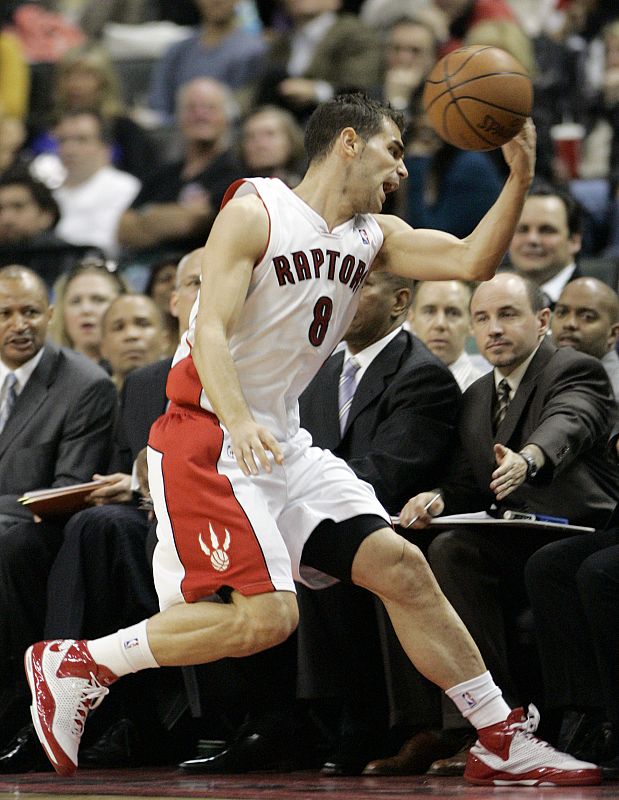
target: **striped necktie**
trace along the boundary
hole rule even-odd
[[[510,385],[504,377],[499,383],[497,389],[497,401],[494,411],[493,422],[493,426],[495,433],[502,422],[507,412],[510,402]]]
[[[361,366],[353,356],[346,361],[343,367],[339,382],[339,416],[340,430],[343,435],[356,387],[355,375]]]
[[[17,379],[15,374],[11,372],[5,378],[3,389],[4,399],[0,408],[0,432],[3,430],[15,404],[17,396],[16,387]]]

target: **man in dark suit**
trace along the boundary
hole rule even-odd
[[[156,612],[158,606],[145,546],[150,524],[147,513],[140,508],[132,490],[131,477],[132,465],[146,445],[151,424],[166,409],[165,387],[171,359],[165,359],[143,367],[128,374],[122,388],[119,421],[114,439],[114,452],[103,485],[92,493],[91,499],[95,506],[73,516],[57,533],[60,549],[41,575],[42,594],[41,609],[45,610],[45,585],[47,590],[46,636],[76,635],[93,632],[98,635]],[[199,287],[201,249],[180,260],[176,286],[170,308],[183,330],[187,327],[190,311]],[[46,767],[46,760],[36,737],[28,725],[0,756],[0,772],[19,772]],[[117,756],[111,742],[111,757]],[[122,697],[115,709],[122,707]]]
[[[607,446],[615,415],[615,402],[609,380],[599,360],[569,348],[556,348],[546,336],[550,317],[538,287],[515,275],[501,274],[477,288],[471,303],[473,329],[479,350],[494,365],[494,371],[482,377],[464,393],[454,462],[446,480],[440,484],[443,499],[423,511],[432,495],[423,492],[412,499],[401,512],[404,525],[419,514],[415,529],[429,525],[430,515],[488,510],[495,504],[499,513],[506,509],[566,518],[573,524],[602,528],[609,524],[619,497],[619,466],[609,457]],[[520,647],[509,648],[514,629],[513,622],[528,604],[524,582],[524,567],[531,554],[548,542],[567,535],[563,528],[537,533],[474,526],[441,532],[429,547],[429,561],[443,591],[471,631],[492,674],[497,675],[509,703],[516,704],[523,688],[515,665]],[[464,765],[461,756],[453,763],[432,765],[432,774],[452,774]],[[443,722],[449,727],[458,724],[446,710]]]
[[[450,371],[418,339],[401,329],[412,299],[411,285],[393,275],[370,275],[364,287],[358,311],[345,336],[346,349],[331,356],[300,398],[301,422],[311,432],[315,445],[327,448],[346,461],[357,475],[372,485],[380,501],[390,513],[397,515],[409,493],[434,486],[443,478],[460,401],[460,392]],[[385,733],[385,690],[393,702],[413,705],[425,722],[431,722],[435,713],[431,699],[435,692],[428,692],[423,681],[397,686],[392,680],[398,669],[388,668],[385,681],[382,653],[388,665],[407,660],[394,634],[384,609],[371,595],[358,587],[341,583],[320,592],[312,592],[298,585],[300,611],[299,638],[299,690],[302,696],[338,698],[342,705],[338,742],[323,767],[323,774],[359,774],[370,758],[381,754],[381,733]],[[343,430],[338,412],[338,388],[346,361],[352,357],[361,363],[356,388]],[[398,726],[403,708],[392,707],[391,722]]]
[[[449,370],[415,337],[402,328],[412,297],[412,281],[385,273],[370,274],[362,288],[359,307],[344,339],[345,347],[330,357],[300,398],[300,422],[312,435],[315,445],[330,449],[349,464],[358,476],[370,483],[386,509],[395,515],[411,492],[433,485],[440,479],[455,426],[461,392]],[[385,727],[386,688],[374,599],[368,592],[351,585],[339,584],[314,593],[297,584],[300,608],[299,645],[299,678],[301,695],[312,697],[338,697],[343,704],[341,744],[322,770],[329,774],[358,774],[371,755],[375,755],[381,724]],[[283,658],[294,676],[294,650],[287,642],[276,651],[260,654],[262,663],[254,672],[255,691],[249,722],[234,743],[220,754],[183,763],[183,768],[198,772],[239,772],[262,768],[292,754],[294,685],[280,675]],[[356,389],[344,424],[339,389],[344,364],[352,355],[358,362]],[[381,623],[389,624],[383,609]],[[272,678],[270,663],[278,678]],[[400,647],[392,633],[394,647]]]
[[[86,481],[106,466],[110,454],[117,402],[116,390],[105,372],[85,357],[45,341],[52,312],[43,280],[27,267],[9,266],[0,270],[0,467],[0,638],[3,655],[0,668],[3,690],[0,694],[0,736],[8,734],[17,717],[13,692],[9,688],[16,680],[22,685],[21,665],[24,647],[42,629],[45,603],[45,585],[48,571],[60,542],[59,532],[33,522],[31,512],[17,501],[28,490],[69,485]]]

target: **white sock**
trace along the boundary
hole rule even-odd
[[[483,728],[505,720],[512,710],[503,700],[501,690],[495,684],[490,672],[487,671],[477,677],[461,683],[451,688],[446,690],[446,694],[455,704],[464,717],[477,729]]]
[[[88,647],[95,662],[103,665],[112,671],[118,677],[145,669],[159,667],[150,649],[146,630],[147,620],[143,621],[125,629],[121,629],[114,633],[95,640],[88,640]]]

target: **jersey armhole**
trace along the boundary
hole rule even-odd
[[[269,210],[260,192],[253,182],[243,178],[235,181],[229,186],[225,193],[221,203],[220,210],[235,196],[240,188],[244,185],[251,187],[246,193],[252,192],[260,199],[267,214],[268,224],[268,228],[267,241],[261,254],[256,260],[254,264],[254,270],[261,264],[270,246],[272,225]]]

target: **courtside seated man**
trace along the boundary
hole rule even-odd
[[[93,641],[59,640],[35,643],[26,653],[25,664],[34,698],[34,726],[57,772],[72,775],[77,767],[79,742],[87,710],[100,702],[117,677],[149,667],[195,664],[253,653],[286,640],[299,620],[293,578],[322,586],[332,577],[358,584],[381,597],[404,649],[419,670],[445,690],[480,735],[466,775],[474,783],[597,783],[599,768],[562,754],[532,736],[521,708],[512,712],[487,671],[474,641],[442,594],[420,550],[395,533],[371,488],[330,452],[311,447],[311,436],[299,427],[298,396],[341,339],[356,311],[360,288],[370,268],[417,278],[479,280],[491,278],[512,237],[534,169],[535,133],[531,122],[502,149],[510,172],[499,198],[472,234],[463,241],[440,231],[413,230],[399,218],[379,214],[387,196],[406,177],[401,115],[361,95],[344,95],[317,108],[306,129],[307,174],[293,191],[275,179],[253,178],[231,186],[205,246],[201,292],[196,314],[177,352],[168,383],[169,409],[152,427],[149,443],[149,482],[158,522],[158,542],[152,563],[162,613],[129,628]],[[220,590],[225,602],[202,602]]]

